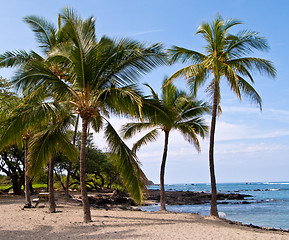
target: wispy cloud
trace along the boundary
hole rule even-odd
[[[253,107],[239,107],[226,105],[222,107],[224,114],[235,114],[250,115],[255,114],[255,116],[262,116],[263,119],[270,119],[278,121],[288,121],[289,119],[289,111],[287,110],[282,109],[264,108],[262,112],[261,112],[259,108]]]
[[[136,36],[149,34],[154,33],[164,32],[166,30],[162,29],[157,29],[155,30],[151,30],[141,31],[133,33],[128,34],[131,36]]]
[[[228,106],[224,106],[222,107],[223,111],[223,112],[228,113],[235,113],[250,114],[255,113],[259,114],[260,112],[260,110],[258,108],[254,107],[240,107]]]
[[[232,156],[232,154],[239,154],[244,153],[242,154],[249,153],[263,153],[261,154],[268,153],[272,153],[276,152],[285,151],[287,152],[289,149],[289,147],[285,145],[268,143],[254,143],[250,144],[242,143],[237,144],[235,143],[227,143],[225,144],[218,144],[216,147],[215,153],[224,155]]]
[[[116,33],[116,35],[121,35],[119,34],[131,37],[137,36],[150,34],[155,33],[163,32],[166,30],[162,29],[154,29],[152,30],[146,30],[134,32],[130,32],[122,33],[124,32],[120,33]]]

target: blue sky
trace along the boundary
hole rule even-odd
[[[244,25],[236,27],[236,31],[246,29],[257,31],[268,40],[271,48],[267,53],[258,52],[254,55],[271,60],[277,69],[277,78],[273,80],[254,73],[255,87],[263,99],[263,109],[261,113],[256,106],[245,99],[240,103],[230,90],[226,84],[221,85],[223,114],[218,118],[216,134],[215,155],[217,182],[278,181],[289,181],[289,111],[288,106],[289,82],[288,75],[289,33],[288,20],[289,1],[284,0],[274,1],[267,0],[207,1],[195,1],[187,0],[171,1],[167,0],[127,1],[100,1],[96,0],[70,1],[53,0],[49,1],[20,1],[11,0],[1,4],[0,13],[0,28],[2,33],[0,39],[0,52],[17,49],[38,50],[32,31],[23,23],[22,18],[29,15],[45,16],[48,20],[56,23],[58,14],[61,9],[67,6],[73,7],[82,17],[94,16],[96,20],[96,29],[99,36],[106,35],[117,38],[126,37],[141,41],[156,42],[162,42],[168,48],[174,45],[188,48],[202,52],[204,43],[200,36],[194,35],[198,26],[204,21],[210,21],[219,13],[225,18],[236,18],[243,21]],[[208,159],[208,138],[202,142],[202,153],[198,154],[193,147],[184,141],[180,135],[173,133],[170,140],[165,182],[170,183],[182,183],[209,182]],[[150,180],[159,183],[159,170],[162,152],[163,136],[160,136],[159,140],[144,147],[139,153],[139,158],[142,163],[144,171]],[[170,75],[182,66],[176,65],[171,67],[162,67],[140,79],[140,83],[146,82],[153,86],[156,91],[160,90],[161,83],[165,75]],[[96,145],[102,148],[106,148],[100,135],[94,137]],[[14,73],[10,70],[0,69],[0,75],[9,78]],[[112,121],[117,128],[127,120],[113,118]],[[179,80],[175,83],[180,87],[185,88],[184,80]],[[199,98],[206,99],[206,94],[200,93]],[[211,116],[205,116],[209,123]],[[133,139],[127,143],[132,145]]]

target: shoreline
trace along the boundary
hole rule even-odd
[[[166,204],[169,205],[194,205],[201,204],[210,203],[211,197],[211,193],[204,192],[188,191],[165,191]],[[248,200],[254,200],[252,195],[236,193],[229,192],[231,193],[218,193],[217,196],[217,200],[227,201],[228,200],[237,200],[242,202],[234,202],[237,204],[249,204]],[[161,201],[160,200],[160,190],[149,190],[149,192],[147,200]],[[221,202],[223,203],[218,203],[221,204],[225,204],[228,202]],[[247,198],[251,198],[252,199],[247,199]]]
[[[41,207],[21,210],[24,203],[24,197],[6,197],[0,196],[0,217],[1,215],[0,228],[1,232],[0,239],[40,239],[54,239],[58,240],[63,239],[156,239],[160,240],[165,239],[244,239],[289,239],[289,233],[287,230],[275,229],[246,225],[241,223],[189,213],[132,211],[126,210],[116,207],[108,210],[104,208],[91,208],[93,222],[86,224],[82,222],[82,208],[78,201],[66,201],[58,196],[57,203],[57,213],[48,213],[48,203],[42,203]]]
[[[165,191],[166,205],[196,205],[210,203],[211,198],[211,194],[206,192],[186,191]],[[108,208],[115,205],[121,205],[124,207],[133,207],[137,206],[133,200],[129,196],[116,194],[112,192],[96,193],[90,194],[89,199],[89,203],[96,207],[104,207]],[[217,193],[217,199],[222,202],[218,202],[218,204],[226,204],[230,203],[239,204],[250,204],[252,200],[254,200],[252,195],[235,193]],[[153,205],[160,202],[160,190],[148,190],[148,194],[143,206]]]

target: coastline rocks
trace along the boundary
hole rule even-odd
[[[119,195],[116,191],[112,193],[98,193],[93,196],[89,196],[89,202],[93,207],[100,208],[104,208],[119,207],[123,209],[129,209],[132,207],[137,206],[135,202],[131,198],[124,196]],[[195,192],[185,191],[187,192],[179,191],[166,191],[165,194],[166,200],[166,204],[171,205],[192,205],[210,203],[211,198],[211,194],[206,192]],[[237,204],[250,204],[251,202],[245,200],[245,198],[253,196],[236,193],[218,193],[217,196],[218,204],[230,204],[228,203]],[[148,190],[147,202],[143,205],[149,205],[160,201],[160,190]],[[239,200],[235,202],[229,202],[232,200]]]
[[[116,195],[111,195],[109,196],[105,195],[101,195],[103,196],[90,196],[88,197],[89,201],[89,204],[93,206],[94,207],[107,207],[118,206],[122,206],[123,208],[133,206],[137,206],[135,202],[130,198],[120,196]]]
[[[172,191],[166,191],[165,193],[166,203],[169,205],[189,205],[200,204],[209,203],[211,199],[211,195],[210,193],[200,192],[192,192]],[[248,197],[253,197],[250,195],[239,194],[231,193],[227,194],[223,193],[218,193],[217,196],[217,200],[244,200]],[[149,195],[147,199],[148,200],[154,200],[159,202],[160,200],[160,191],[158,190],[149,190]],[[243,201],[242,204],[247,204],[251,202]]]

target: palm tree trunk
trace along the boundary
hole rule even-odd
[[[24,158],[25,180],[25,186],[24,190],[25,194],[25,207],[26,207],[30,208],[32,205],[31,206],[30,189],[30,181],[28,173],[28,145],[29,137],[27,136],[23,138],[24,142]]]
[[[70,175],[71,175],[72,163],[73,162],[69,161],[69,164],[67,172],[67,176],[65,190],[65,196],[68,198],[70,198],[69,191]],[[75,128],[73,140],[73,144],[75,147],[76,143],[76,139],[78,127],[79,118],[79,114],[78,113],[77,118],[75,125]]]
[[[90,222],[91,220],[90,206],[89,204],[86,186],[85,181],[85,152],[86,146],[87,134],[88,118],[82,118],[82,126],[81,141],[80,160],[80,181],[81,195],[83,207],[84,215],[84,222]]]
[[[210,215],[218,217],[217,202],[217,194],[216,183],[214,165],[214,141],[215,135],[216,119],[217,115],[218,99],[218,93],[217,80],[215,80],[214,93],[213,97],[212,116],[211,123],[210,138],[209,157],[210,174],[211,182],[211,206]]]
[[[19,177],[20,176],[16,173],[14,173],[11,177],[12,181],[13,191],[14,195],[22,195],[21,189],[21,185]]]
[[[49,211],[50,213],[54,213],[56,212],[56,208],[54,192],[54,178],[53,174],[54,170],[54,158],[52,157],[49,162],[49,179],[48,183],[49,185],[48,190],[49,188]]]
[[[161,166],[160,177],[160,211],[166,211],[165,196],[164,181],[165,167],[167,156],[168,146],[169,132],[167,131],[165,131],[165,139],[163,155]]]

